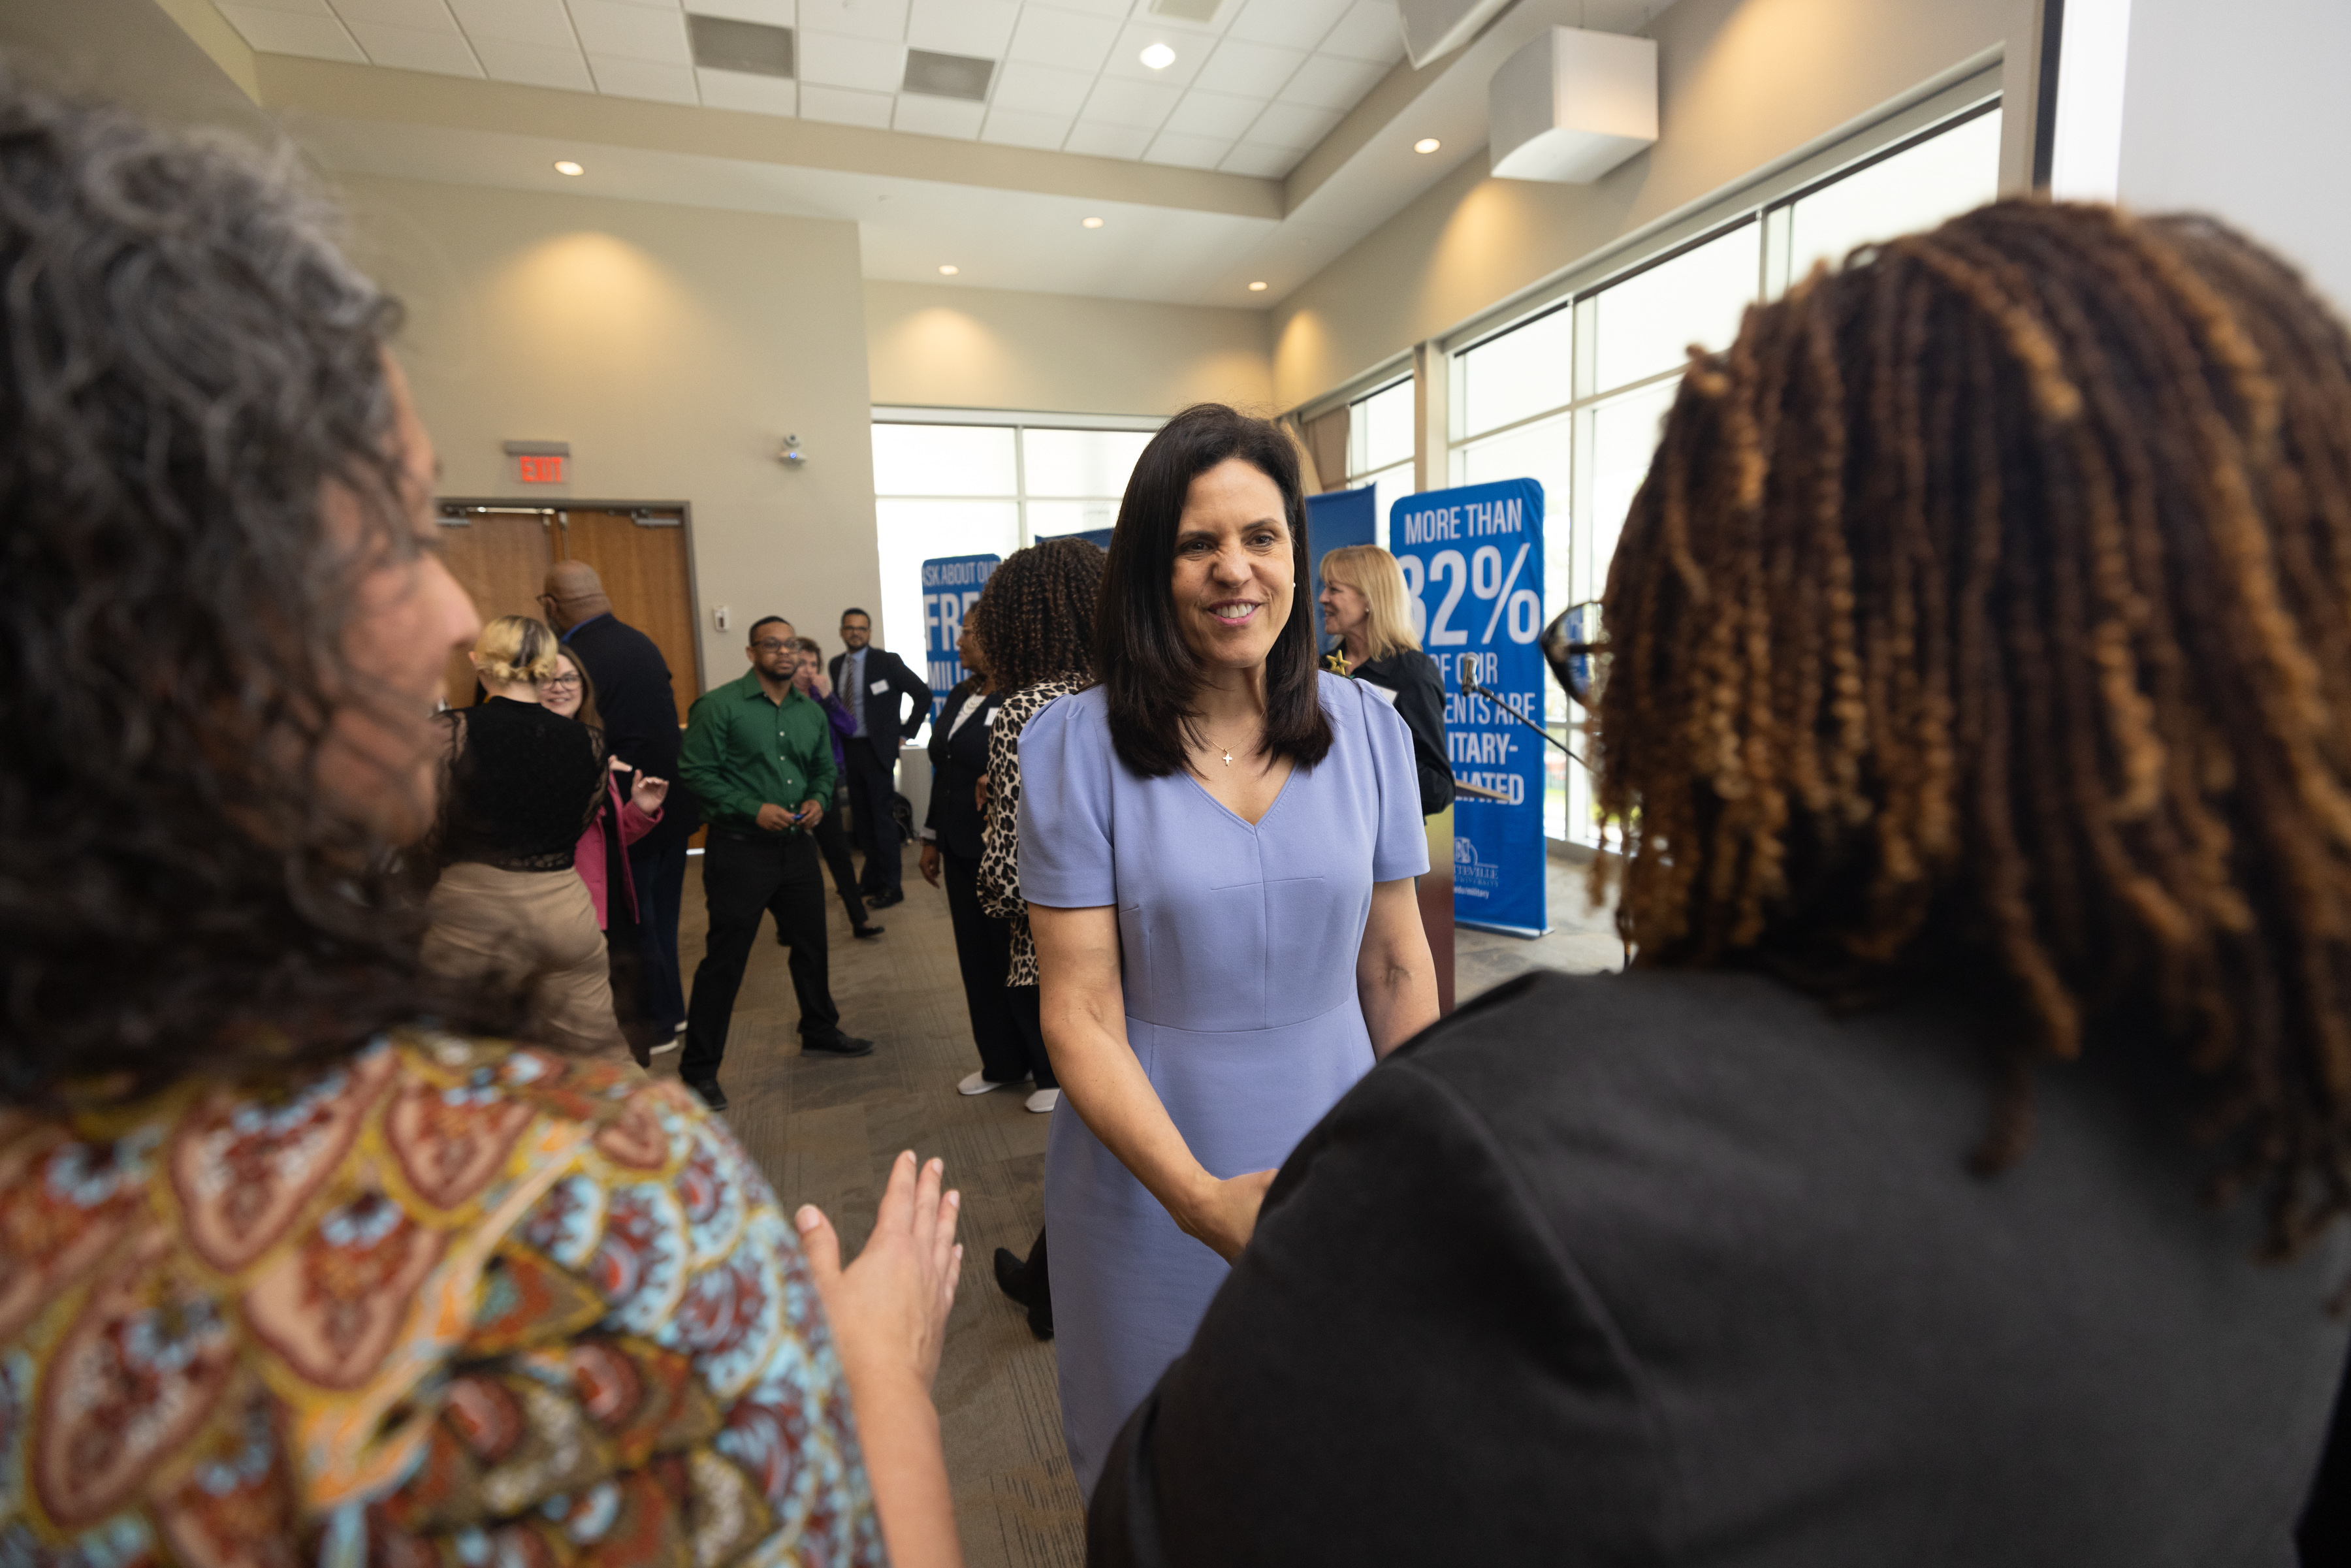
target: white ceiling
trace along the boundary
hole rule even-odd
[[[1154,16],[1147,0],[221,0],[219,7],[256,50],[632,98],[761,112],[916,133],[1270,177],[1286,174],[1403,55],[1394,0],[1225,0],[1206,25]],[[798,80],[695,67],[688,45],[686,12],[794,28]],[[908,47],[997,61],[985,104],[901,90]],[[1172,48],[1176,60],[1155,71],[1138,57],[1153,43]]]

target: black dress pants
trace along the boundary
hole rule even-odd
[[[638,899],[638,930],[643,964],[643,1007],[656,1036],[665,1039],[685,1021],[686,1014],[678,947],[678,928],[688,847],[684,836],[677,836],[652,849],[643,841],[629,849],[632,877]]]
[[[704,862],[704,883],[709,919],[705,953],[695,977],[679,1075],[690,1083],[714,1079],[720,1068],[737,995],[764,914],[772,914],[790,951],[789,965],[800,1014],[799,1030],[803,1042],[827,1042],[841,1034],[838,1011],[829,991],[829,960],[822,879],[816,845],[807,833],[751,836],[713,824]]]
[[[899,831],[893,809],[896,735],[880,738],[851,737],[842,741],[850,776],[854,842],[866,858],[860,886],[867,896],[901,890],[902,873]]]
[[[829,807],[813,831],[816,842],[852,928],[862,928],[867,922],[867,912],[861,892],[847,835],[841,826],[838,812]]]
[[[1002,988],[1029,1057],[1029,1061],[1039,1088],[1058,1088],[1058,1082],[1053,1074],[1041,1030],[1040,989],[1035,985]]]
[[[1011,932],[1008,923],[983,913],[977,885],[979,862],[942,850],[943,874],[969,1018],[984,1075],[998,1083],[1016,1082],[1031,1075],[1031,1057],[1014,1014],[1004,981],[1009,969]],[[1054,1087],[1049,1068],[1040,1061],[1039,1087]]]

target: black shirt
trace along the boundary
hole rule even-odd
[[[1454,782],[1446,739],[1444,686],[1433,659],[1418,650],[1403,650],[1353,666],[1353,676],[1395,695],[1395,706],[1412,734],[1422,815],[1430,816],[1443,810],[1454,800]]]
[[[439,839],[442,862],[474,862],[517,871],[559,871],[571,868],[577,843],[603,798],[606,754],[601,731],[536,705],[493,695],[478,706],[444,715],[452,726],[450,772]]]
[[[1969,1170],[1998,1085],[1984,1046],[1995,1028],[1948,996],[1843,1018],[1768,978],[1640,970],[1625,977],[1530,976],[1487,994],[1376,1065],[1291,1154],[1191,1345],[1127,1425],[1092,1497],[1090,1562],[1099,1565],[1401,1563],[1699,1565],[1708,1568],[2285,1568],[2343,1363],[2346,1323],[2327,1309],[2351,1260],[2351,1225],[2339,1222],[2296,1260],[2264,1263],[2255,1199],[2216,1209],[2199,1200],[2214,1161],[2194,1143],[2192,1086],[2147,1040],[2091,1040],[2080,1061],[2038,1070],[2033,1140],[2018,1165],[1989,1178]]]

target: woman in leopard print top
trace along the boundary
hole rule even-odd
[[[1012,936],[1008,996],[1032,1061],[1050,1061],[1041,1030],[1038,966],[1018,873],[1018,810],[1021,796],[1018,737],[1029,721],[1052,702],[1089,685],[1094,617],[1107,557],[1102,549],[1084,539],[1062,538],[1020,550],[997,567],[974,612],[983,617],[993,679],[1010,694],[1001,706],[989,737],[987,805],[978,881],[983,909],[1009,922]],[[1045,1236],[1041,1228],[1025,1260],[1001,1247],[994,1254],[994,1275],[1007,1294],[1028,1308],[1031,1330],[1041,1339],[1053,1333]],[[1049,1113],[1059,1103],[1059,1088],[1039,1091],[1029,1097],[1029,1109]]]

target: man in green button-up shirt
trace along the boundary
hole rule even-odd
[[[776,616],[754,623],[747,653],[752,668],[744,677],[700,696],[692,706],[679,758],[680,773],[697,798],[711,829],[702,868],[710,929],[690,998],[680,1077],[716,1111],[728,1103],[717,1081],[736,998],[764,913],[774,914],[780,941],[790,949],[789,967],[799,1004],[803,1052],[856,1057],[871,1053],[872,1042],[843,1034],[829,988],[829,957],[820,862],[810,833],[835,789],[828,718],[820,706],[793,686],[792,626]]]

